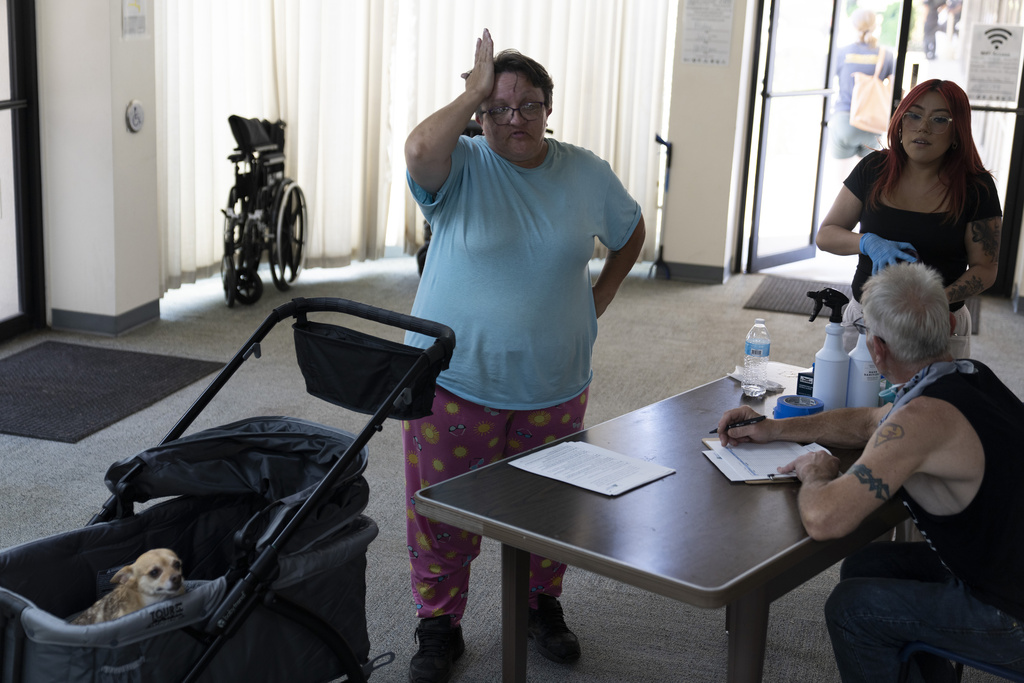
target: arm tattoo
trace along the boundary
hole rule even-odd
[[[985,220],[978,221],[974,221],[968,224],[973,242],[981,244],[983,251],[989,258],[992,263],[997,263],[1000,244],[1001,218],[997,217],[993,217]]]
[[[952,302],[961,301],[981,292],[986,288],[980,277],[971,275],[969,270],[960,279],[949,286],[948,299]]]
[[[879,446],[889,441],[901,439],[905,436],[904,429],[900,425],[893,423],[888,423],[879,428],[876,434],[875,447]]]
[[[860,464],[855,464],[850,469],[848,473],[853,475],[862,483],[868,486],[870,491],[874,492],[877,499],[884,501],[890,500],[889,486],[880,479],[874,476],[870,469]]]

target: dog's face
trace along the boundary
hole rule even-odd
[[[110,582],[121,585],[146,597],[147,605],[155,602],[184,593],[182,564],[178,556],[171,550],[162,548],[148,551],[137,558],[134,564],[124,567],[113,576]]]

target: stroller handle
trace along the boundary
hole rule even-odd
[[[455,336],[453,330],[447,326],[439,323],[345,299],[328,297],[304,298],[299,297],[275,309],[275,313],[282,318],[291,317],[301,313],[327,311],[347,314],[432,337],[441,342],[445,349],[445,356],[449,358],[455,346]]]

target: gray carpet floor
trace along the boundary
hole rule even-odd
[[[824,339],[824,322],[808,323],[806,315],[755,312],[742,307],[765,276],[736,275],[720,286],[648,279],[649,264],[638,265],[601,321],[587,424],[593,425],[726,375],[741,361],[743,340],[756,314],[765,317],[772,339],[772,360],[808,367]],[[572,667],[557,666],[529,650],[529,680],[539,683],[703,682],[725,680],[727,642],[724,610],[704,610],[671,601],[580,570],[569,569],[563,599],[568,623],[580,637],[584,657]],[[73,445],[0,435],[0,548],[84,525],[108,495],[102,481],[108,465],[159,442],[206,386],[207,378]],[[226,309],[218,279],[205,280],[169,293],[161,301],[161,319],[116,339],[50,331],[26,334],[0,346],[1,358],[47,339],[225,362],[275,307],[295,296],[338,296],[401,312],[409,312],[418,280],[412,257],[335,269],[304,271],[287,294],[268,286],[255,306]],[[372,675],[374,683],[405,682],[415,626],[406,557],[402,452],[397,423],[390,424],[369,442],[371,498],[367,511],[382,531],[368,549],[367,600],[372,654],[394,651],[397,660]],[[296,364],[289,325],[279,324],[262,344],[262,359],[248,361],[197,419],[194,430],[256,415],[290,415],[356,431],[365,420],[308,395]],[[820,609],[837,578],[836,566],[772,604],[764,681],[805,682],[839,681]],[[454,680],[487,683],[500,680],[499,548],[489,540],[476,563],[464,628],[467,648]],[[1024,397],[1024,367],[1015,351],[1024,330],[1024,318],[1013,313],[1006,299],[986,299],[984,328],[973,340],[973,356],[989,363],[1018,396]],[[400,334],[357,320],[323,319],[398,340]],[[965,681],[996,680],[970,671]]]

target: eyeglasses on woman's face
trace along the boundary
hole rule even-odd
[[[902,120],[903,124],[916,131],[922,130],[927,127],[927,130],[934,134],[942,134],[946,132],[953,120],[950,116],[938,114],[929,116],[925,116],[918,112],[908,111],[903,114]]]
[[[514,113],[518,112],[521,118],[526,121],[533,121],[539,119],[543,114],[546,108],[544,102],[527,102],[517,108],[505,106],[493,108],[484,112],[497,125],[506,125],[511,123]]]

